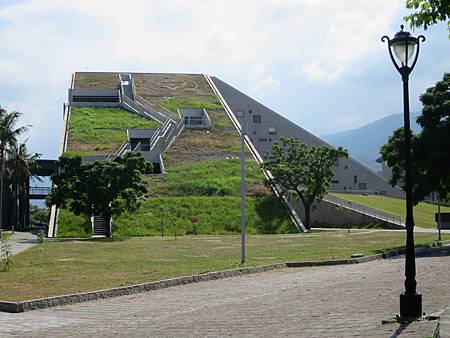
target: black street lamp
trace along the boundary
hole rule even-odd
[[[405,292],[400,295],[400,317],[404,319],[411,318],[417,318],[422,316],[422,295],[416,292],[416,273],[415,260],[414,237],[413,203],[412,194],[412,163],[410,125],[409,98],[408,84],[409,76],[415,66],[419,53],[420,41],[425,42],[425,38],[422,34],[416,38],[412,36],[409,32],[403,30],[405,26],[401,25],[401,31],[397,32],[392,40],[387,35],[380,38],[383,42],[387,41],[389,54],[394,66],[401,75],[403,84],[404,125],[405,149],[406,164],[405,173],[406,203],[406,229],[407,233],[406,244],[405,271]],[[399,61],[400,61],[400,66],[396,61],[393,55],[392,50]],[[409,62],[412,58],[415,50],[415,55],[409,67]]]

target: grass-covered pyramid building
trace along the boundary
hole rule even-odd
[[[283,233],[300,231],[302,224],[292,205],[276,197],[276,190],[266,186],[264,174],[258,163],[269,158],[271,145],[281,136],[295,137],[307,144],[317,146],[327,144],[295,124],[217,78],[199,74],[111,73],[77,72],[73,75],[67,104],[64,110],[64,127],[60,153],[82,156],[84,161],[109,160],[128,152],[138,152],[154,165],[154,173],[146,177],[149,187],[150,195],[139,210],[131,214],[125,214],[113,220],[113,234],[120,236],[168,234],[218,234],[240,232],[240,125],[247,126],[246,144],[247,228],[250,233]],[[332,182],[331,189],[392,191],[392,189],[383,178],[352,159],[339,159],[334,169],[336,174]],[[105,226],[99,217],[88,218],[74,215],[68,211],[52,207],[49,236],[83,237],[102,233]]]
[[[150,196],[136,213],[123,215],[113,220],[113,233],[118,236],[167,234],[215,234],[234,233],[240,231],[240,136],[237,126],[227,112],[205,76],[185,74],[74,73],[69,94],[69,102],[65,110],[65,129],[61,149],[63,153],[82,156],[85,161],[108,160],[127,151],[139,152],[154,165],[154,174],[146,177],[149,186]],[[297,231],[286,208],[264,183],[264,176],[251,152],[246,151],[247,214],[247,230],[254,233],[272,233]],[[58,236],[90,236],[93,230],[91,219],[74,215],[66,210],[60,210],[52,233]],[[192,224],[192,218],[197,219],[197,224]]]

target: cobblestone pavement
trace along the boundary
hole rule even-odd
[[[399,258],[354,265],[290,269],[182,286],[141,294],[17,314],[0,313],[0,337],[79,337],[92,336],[109,337],[113,336],[124,337],[192,336],[275,337],[285,336],[300,337],[426,337],[432,335],[437,321],[423,321],[401,326],[396,323],[382,325],[382,320],[391,318],[398,310],[399,294],[402,290],[404,259]],[[417,259],[419,290],[423,293],[424,309],[427,313],[437,312],[448,307],[450,303],[450,249],[441,256],[435,255]]]

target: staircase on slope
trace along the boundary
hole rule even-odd
[[[98,215],[94,215],[91,219],[92,225],[92,235],[98,237],[109,237],[110,235],[110,225],[108,224],[107,223],[103,217]]]

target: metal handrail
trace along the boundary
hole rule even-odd
[[[52,187],[30,187],[29,193],[31,194],[29,195],[48,195],[52,189]]]
[[[328,202],[335,204],[347,209],[359,212],[378,219],[400,225],[404,225],[400,216],[395,214],[371,207],[367,205],[330,194],[328,194],[322,199]]]

